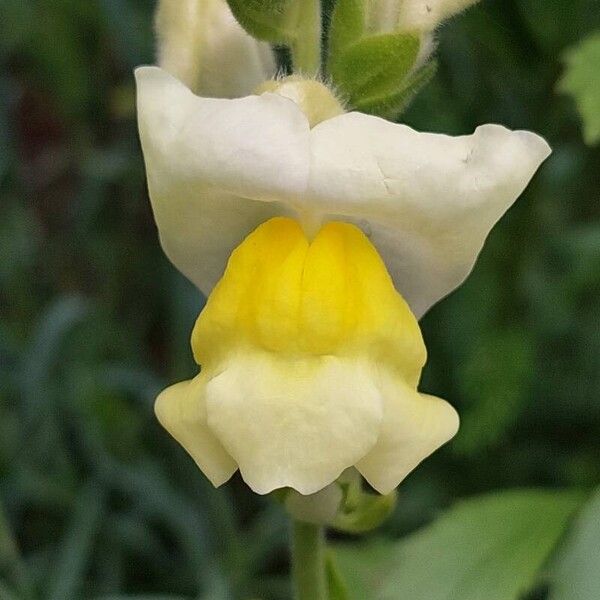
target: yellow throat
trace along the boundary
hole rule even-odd
[[[349,357],[364,357],[393,369],[411,386],[416,386],[426,359],[426,352],[418,324],[405,301],[396,290],[381,258],[367,237],[354,225],[337,222],[326,223],[310,242],[298,222],[288,218],[273,218],[253,231],[232,254],[223,277],[214,289],[191,334],[195,360],[205,368],[218,368],[218,364],[233,353],[254,349],[286,356],[290,359],[329,355]]]

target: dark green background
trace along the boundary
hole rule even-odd
[[[166,384],[195,374],[187,337],[204,300],[172,267],[161,253],[146,194],[142,158],[136,133],[132,71],[137,64],[153,62],[152,4],[150,0],[2,0],[0,7],[0,459],[0,586],[21,590],[16,597],[56,600],[88,599],[122,593],[170,593],[182,598],[231,599],[259,596],[271,600],[287,598],[286,520],[268,499],[251,494],[239,479],[214,491],[181,448],[157,425],[152,412],[153,397]],[[448,398],[462,414],[462,428],[455,440],[420,467],[401,486],[397,511],[379,534],[394,538],[419,526],[455,500],[485,491],[524,486],[591,488],[600,481],[600,226],[599,217],[600,151],[584,145],[573,101],[556,93],[563,51],[600,25],[600,8],[595,0],[487,0],[439,31],[440,73],[404,117],[419,129],[460,134],[486,121],[535,130],[547,138],[555,150],[520,200],[493,232],[472,276],[460,290],[434,308],[422,322],[430,357],[421,389]]]

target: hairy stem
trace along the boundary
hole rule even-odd
[[[294,71],[309,76],[315,76],[319,74],[321,65],[321,5],[320,0],[301,0],[298,4],[297,11],[295,15],[297,25],[296,30],[296,38],[291,45],[294,67]]]

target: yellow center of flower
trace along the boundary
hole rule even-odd
[[[418,324],[405,301],[395,289],[383,262],[374,247],[360,229],[351,224],[332,222],[325,224],[310,242],[297,221],[287,218],[275,218],[257,227],[232,254],[223,277],[211,294],[205,308],[198,318],[191,338],[195,360],[205,368],[218,370],[220,364],[234,354],[254,349],[286,356],[291,360],[313,356],[364,357],[394,370],[411,386],[416,386],[426,358],[426,352]]]
[[[306,79],[296,75],[292,75],[283,79],[265,81],[254,91],[258,95],[269,92],[288,98],[297,104],[307,117],[311,128],[323,121],[344,113],[344,108],[328,87],[316,80]]]

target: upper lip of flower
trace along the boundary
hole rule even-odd
[[[271,94],[228,100],[198,98],[172,76],[156,67],[143,67],[136,70],[140,134],[146,162],[150,194],[163,246],[173,263],[206,294],[221,275],[230,252],[255,226],[273,216],[292,213],[300,208],[324,218],[354,222],[366,231],[383,257],[396,285],[418,317],[462,282],[469,273],[490,229],[521,193],[541,163],[551,153],[548,145],[541,137],[526,131],[510,131],[498,125],[483,125],[473,135],[457,137],[417,132],[408,127],[359,113],[348,113],[323,121],[310,130],[306,117],[291,100]]]

